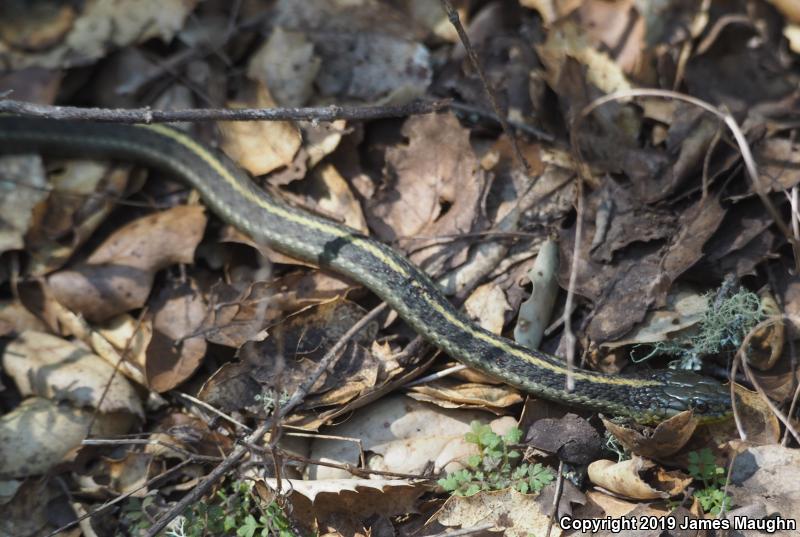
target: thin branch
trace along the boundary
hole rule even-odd
[[[432,113],[447,107],[451,101],[447,99],[432,101],[416,101],[403,105],[371,106],[348,106],[332,105],[324,107],[281,107],[269,108],[153,110],[149,108],[125,109],[88,108],[65,106],[53,106],[6,99],[0,101],[0,113],[11,114],[20,116],[68,120],[127,123],[144,123],[197,122],[221,120],[228,121],[269,121],[298,120],[326,122],[342,119],[359,121],[381,118],[402,117]]]
[[[274,423],[284,418],[300,404],[325,370],[332,366],[347,342],[375,318],[386,308],[386,304],[382,303],[368,313],[357,322],[328,350],[307,380],[297,388],[290,399],[279,413],[266,419],[264,423],[246,438],[245,445],[238,445],[230,455],[213,470],[209,473],[207,477],[173,506],[169,511],[156,521],[148,531],[145,537],[155,537],[174,519],[181,514],[192,504],[200,500],[213,485],[227,473],[249,452],[249,448],[246,444],[254,444],[260,441],[265,434],[272,429]]]
[[[518,143],[517,139],[506,117],[500,108],[486,76],[481,66],[476,53],[471,45],[469,38],[460,20],[458,13],[453,7],[449,0],[441,0],[441,3],[448,17],[450,22],[456,30],[468,56],[481,81],[490,103],[504,132],[511,142],[515,156],[520,166],[525,172],[527,176],[531,176],[531,169],[529,164],[523,155]]]

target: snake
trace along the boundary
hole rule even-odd
[[[481,328],[444,296],[432,279],[397,250],[354,229],[273,198],[219,150],[204,144],[185,132],[164,124],[132,124],[67,121],[36,117],[0,116],[0,154],[36,153],[62,157],[102,158],[124,161],[155,169],[182,181],[198,191],[206,206],[220,218],[255,240],[279,252],[343,275],[367,288],[396,311],[399,317],[431,344],[463,364],[539,398],[574,407],[580,407],[646,425],[655,424],[689,409],[700,422],[720,421],[730,415],[730,390],[717,380],[687,370],[655,369],[631,375],[616,375],[569,367],[560,358],[521,345]],[[572,381],[572,389],[567,389],[568,375]]]

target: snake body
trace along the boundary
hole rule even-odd
[[[718,420],[730,414],[730,398],[728,390],[715,380],[684,371],[662,370],[643,376],[615,376],[579,369],[571,371],[575,388],[566,392],[567,364],[553,356],[525,348],[509,340],[486,331],[471,321],[445,298],[426,274],[395,250],[352,229],[279,202],[257,187],[246,174],[223,155],[203,145],[185,133],[163,125],[129,125],[63,121],[5,116],[0,118],[0,153],[38,152],[63,156],[103,157],[130,161],[165,171],[198,190],[207,206],[219,217],[260,242],[288,255],[308,261],[351,278],[368,288],[397,311],[400,317],[428,341],[462,363],[539,397],[630,418],[641,423],[655,423],[689,408],[702,420]]]

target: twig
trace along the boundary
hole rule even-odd
[[[495,114],[478,107],[454,101],[449,104],[449,108],[469,114],[471,114],[502,124],[500,118]],[[546,142],[555,142],[555,136],[536,127],[518,121],[508,120],[508,124],[515,129],[525,133]]]
[[[223,457],[210,456],[197,454],[170,443],[159,440],[139,439],[112,439],[95,438],[91,439],[84,439],[81,444],[83,446],[117,446],[132,445],[159,446],[173,451],[196,461],[215,462],[221,461]]]
[[[487,523],[478,525],[451,531],[446,531],[429,537],[459,537],[472,534],[477,533],[483,532],[491,529],[495,527],[495,524],[491,523]]]
[[[558,505],[559,505],[563,489],[564,478],[563,473],[563,467],[564,463],[562,459],[559,463],[558,472],[558,477],[553,503],[550,514],[546,533],[546,537],[550,537],[553,525],[558,512]]]
[[[273,427],[273,423],[283,418],[296,408],[302,401],[322,374],[335,362],[346,343],[386,308],[386,304],[382,303],[364,316],[356,323],[329,349],[306,381],[296,389],[293,395],[279,413],[269,418],[244,440],[246,444],[255,444]],[[238,445],[230,455],[213,470],[209,473],[207,477],[173,506],[168,512],[158,519],[148,531],[145,537],[156,537],[171,521],[182,513],[192,504],[197,501],[243,457],[249,450],[248,445]]]
[[[182,392],[174,392],[177,396],[203,408],[219,417],[248,432],[252,430],[251,428],[211,405],[204,401]]]
[[[0,113],[12,114],[20,116],[68,120],[127,123],[143,123],[196,122],[220,120],[227,121],[269,121],[298,120],[328,122],[340,119],[360,121],[381,118],[402,117],[432,113],[447,107],[451,101],[447,99],[432,101],[415,101],[405,105],[369,106],[349,106],[331,105],[324,107],[281,107],[269,108],[155,110],[148,108],[126,109],[88,108],[65,106],[53,106],[6,99],[0,101]]]
[[[582,173],[578,173],[576,180],[576,223],[572,256],[569,279],[563,317],[566,346],[566,358],[567,370],[565,390],[569,392],[574,390],[574,378],[572,373],[575,366],[575,353],[576,339],[571,323],[577,276],[577,270],[583,231],[584,206],[583,201],[583,178]],[[579,161],[578,168],[582,170],[582,165]]]
[[[450,23],[454,26],[469,58],[481,81],[490,103],[504,132],[511,142],[516,160],[527,176],[531,176],[531,170],[529,164],[523,155],[520,148],[516,137],[506,117],[506,114],[502,113],[488,80],[481,66],[477,56],[471,44],[468,36],[460,20],[458,13],[453,7],[449,0],[441,0],[441,3],[448,16]]]

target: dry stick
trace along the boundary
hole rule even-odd
[[[105,400],[110,390],[111,385],[118,373],[123,362],[127,360],[131,345],[138,333],[145,316],[148,312],[148,307],[145,306],[137,318],[130,337],[126,341],[124,346],[115,365],[111,375],[105,385],[87,428],[87,437],[91,434],[94,425],[100,412],[101,406]]]
[[[496,524],[490,523],[483,524],[451,531],[447,531],[437,534],[430,536],[431,537],[459,537],[473,534],[477,533],[481,533],[491,529],[495,527]]]
[[[749,177],[755,191],[777,226],[786,237],[792,246],[796,269],[800,271],[800,242],[794,236],[772,203],[760,179],[755,161],[746,138],[735,120],[729,113],[725,112],[705,101],[694,97],[673,91],[654,89],[634,89],[615,92],[597,99],[585,107],[573,123],[572,129],[573,133],[583,119],[589,115],[595,109],[609,102],[635,97],[655,97],[679,100],[697,106],[723,120],[725,124],[731,132],[736,142]],[[580,149],[573,144],[575,150],[580,156]]]
[[[558,470],[558,477],[553,503],[550,514],[546,533],[546,537],[550,537],[553,525],[558,512],[558,507],[562,495],[564,478],[563,469],[564,462],[560,459]]]
[[[245,444],[254,444],[262,439],[264,434],[272,429],[274,423],[287,415],[299,405],[325,370],[333,364],[346,343],[386,308],[386,304],[382,303],[368,313],[357,322],[328,350],[307,380],[300,386],[296,390],[290,399],[278,414],[269,418],[250,435],[245,440]],[[209,473],[207,477],[179,501],[148,530],[146,537],[154,537],[161,531],[175,518],[181,514],[193,503],[199,500],[212,486],[217,481],[233,468],[250,449],[245,445],[239,445],[234,450],[225,460]]]
[[[346,106],[332,105],[324,107],[286,107],[264,108],[154,110],[149,108],[125,109],[88,108],[44,105],[8,99],[0,100],[0,113],[31,117],[71,120],[125,123],[142,123],[195,122],[219,120],[230,121],[273,121],[292,120],[321,121],[328,122],[340,119],[363,121],[380,118],[403,117],[431,113],[447,107],[451,103],[449,99],[430,101],[415,101],[405,105],[379,106]]]
[[[499,117],[495,114],[478,107],[454,101],[450,103],[449,108],[454,110],[484,118],[498,123],[502,123]],[[530,135],[543,141],[554,143],[556,137],[552,134],[530,125],[517,121],[507,120],[509,125],[515,129]]]
[[[516,137],[504,113],[502,113],[489,83],[463,26],[457,11],[453,7],[449,0],[441,0],[441,3],[448,16],[450,23],[454,26],[461,41],[474,68],[478,74],[491,105],[504,132],[511,142],[514,152],[515,157],[527,176],[531,176],[531,170],[529,164],[523,155],[520,148]]]
[[[95,438],[82,440],[81,446],[125,446],[130,445],[159,446],[174,451],[180,454],[198,461],[213,462],[220,462],[224,458],[216,456],[210,456],[197,454],[165,441],[144,439],[114,439]]]
[[[567,372],[565,386],[567,392],[573,391],[575,387],[573,372],[575,365],[575,356],[576,338],[572,326],[572,315],[577,277],[577,270],[583,231],[583,214],[584,210],[583,197],[583,176],[579,171],[576,181],[576,210],[577,216],[569,279],[563,317],[564,331],[566,342],[566,356]],[[579,168],[583,165],[578,163]]]

